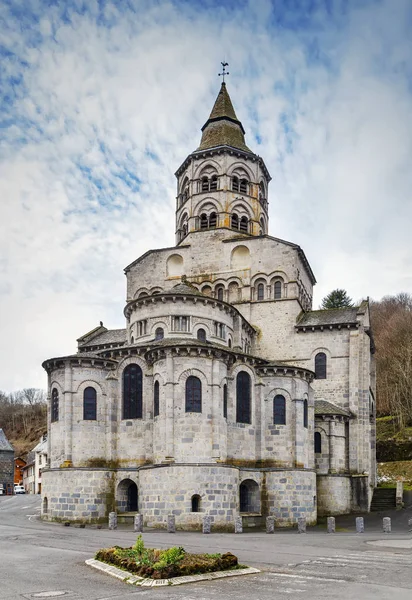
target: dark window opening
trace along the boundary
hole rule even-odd
[[[232,190],[238,192],[239,190],[239,181],[238,177],[234,176],[232,179]]]
[[[217,295],[216,293],[217,298],[219,301],[223,301],[224,299],[224,288],[220,286],[220,287],[217,288]]]
[[[135,483],[131,483],[127,491],[127,507],[126,507],[128,512],[133,512],[138,510],[138,491],[137,486]]]
[[[245,179],[241,179],[240,182],[239,189],[241,193],[247,193],[248,187],[248,181]]]
[[[257,300],[259,301],[264,299],[264,285],[263,283],[259,283],[257,287]]]
[[[163,339],[164,337],[164,329],[160,327],[157,327],[155,331],[155,341],[159,341]]]
[[[51,421],[53,422],[58,421],[59,417],[59,396],[57,388],[53,388],[52,392],[51,413]]]
[[[303,405],[303,424],[305,428],[308,428],[308,402],[305,398]]]
[[[239,423],[251,423],[251,379],[249,373],[242,371],[237,375],[236,388],[236,421]]]
[[[207,215],[203,213],[200,217],[200,228],[203,229],[207,229],[208,227],[208,219]]]
[[[191,412],[202,413],[202,400],[201,383],[200,379],[194,376],[190,376],[186,381],[186,393],[185,412]]]
[[[216,191],[218,186],[218,180],[217,175],[213,175],[211,179],[210,186],[210,190],[212,191]]]
[[[246,216],[243,216],[240,221],[239,230],[245,233],[249,232],[248,231],[248,220]]]
[[[282,282],[280,281],[276,281],[274,284],[274,298],[276,299],[280,299],[282,295]]]
[[[223,417],[227,419],[227,384],[224,384],[223,389]]]
[[[203,177],[201,183],[201,190],[202,192],[209,191],[209,181],[207,177]]]
[[[200,495],[195,494],[195,495],[192,496],[191,501],[191,512],[200,512],[200,507],[201,499]]]
[[[234,229],[238,230],[239,228],[239,219],[237,214],[233,214],[231,217],[231,227]]]
[[[197,338],[199,341],[206,342],[206,333],[205,329],[201,328],[197,330]]]
[[[124,369],[123,376],[123,419],[127,419],[142,418],[142,404],[143,378],[142,369],[136,364],[130,364]]]
[[[96,420],[97,416],[97,401],[96,392],[95,388],[91,387],[87,387],[84,391],[83,396],[83,420]]]
[[[258,484],[252,480],[244,480],[240,485],[239,491],[240,509],[240,513],[260,513],[260,493]]]
[[[321,352],[315,356],[315,378],[318,379],[326,379],[327,373],[327,358],[325,353]]]
[[[215,228],[217,224],[217,214],[214,212],[213,211],[210,215],[209,220],[209,227],[211,228]]]
[[[160,412],[160,388],[159,381],[155,381],[154,386],[154,402],[153,411],[154,417],[158,416]]]
[[[321,433],[319,432],[315,432],[314,437],[314,449],[315,453],[321,453],[322,451],[322,442]]]
[[[274,398],[274,403],[273,407],[274,413],[273,422],[277,425],[286,425],[286,403],[284,395],[276,395]]]

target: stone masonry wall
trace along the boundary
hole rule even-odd
[[[317,508],[319,516],[330,516],[349,513],[352,507],[351,498],[351,479],[349,475],[323,475],[317,474]]]

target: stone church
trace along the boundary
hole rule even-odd
[[[127,291],[124,329],[109,330],[102,324],[79,338],[77,354],[47,359],[43,365],[48,375],[48,467],[42,472],[42,518],[92,522],[105,519],[109,511],[143,513],[145,525],[163,528],[170,513],[175,515],[177,528],[199,528],[203,515],[210,515],[215,530],[232,530],[235,516],[243,516],[245,525],[255,524],[270,514],[280,527],[294,525],[301,516],[314,524],[318,516],[368,510],[375,481],[375,381],[373,345],[367,300],[352,309],[311,310],[315,276],[301,246],[270,235],[268,205],[270,175],[264,160],[246,145],[244,129],[223,82],[210,115],[203,127],[200,146],[185,159],[176,172],[177,184],[175,246],[148,251],[126,267]]]

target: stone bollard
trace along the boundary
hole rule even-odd
[[[333,517],[328,517],[327,520],[327,533],[335,533],[336,529],[335,522],[335,518]]]
[[[110,512],[109,515],[109,522],[108,526],[109,530],[113,530],[117,529],[117,513],[115,512]]]
[[[391,533],[391,518],[389,517],[384,517],[383,520],[383,532],[386,533]]]
[[[175,515],[168,515],[167,518],[167,529],[168,533],[175,533],[176,531],[175,519]]]
[[[362,517],[356,517],[356,532],[359,533],[364,533],[364,518]]]
[[[273,516],[269,516],[267,517],[266,518],[266,533],[268,534],[272,534],[274,533],[275,525],[275,519]]]
[[[205,534],[210,534],[211,532],[211,517],[207,515],[203,517],[203,523],[202,532]]]
[[[240,534],[243,533],[243,526],[242,517],[238,516],[239,517],[235,517],[234,526],[235,524],[235,532],[236,534]]]
[[[306,533],[306,518],[302,517],[304,518],[298,518],[298,533]]]
[[[134,519],[134,531],[140,533],[144,532],[143,531],[143,515],[141,514],[135,514]]]
[[[401,481],[397,481],[396,488],[396,507],[397,509],[401,509],[403,505],[403,482]]]

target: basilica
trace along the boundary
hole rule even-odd
[[[376,474],[375,447],[375,385],[374,348],[367,300],[354,307],[330,310],[313,310],[312,301],[315,276],[301,246],[269,234],[269,186],[271,178],[264,160],[246,145],[244,128],[236,114],[226,86],[223,82],[209,117],[203,126],[200,144],[178,167],[174,247],[149,250],[126,267],[127,298],[124,310],[125,328],[110,330],[101,324],[79,338],[77,354],[47,359],[43,364],[48,376],[48,464],[42,473],[42,519],[99,523],[110,513],[142,513],[145,525],[163,528],[169,514],[175,515],[178,529],[199,529],[204,515],[210,516],[214,530],[232,531],[235,517],[242,516],[245,525],[257,525],[267,516],[274,516],[277,527],[293,526],[303,516],[312,525],[319,516],[369,510]]]

